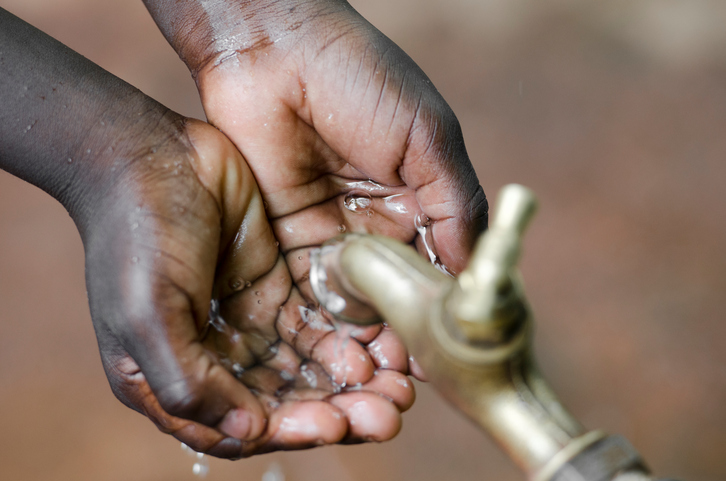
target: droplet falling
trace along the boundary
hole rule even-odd
[[[194,458],[195,461],[192,467],[193,474],[200,478],[205,478],[209,472],[210,468],[208,458],[204,454],[195,451],[184,443],[181,443],[181,449],[185,452],[190,456]]]

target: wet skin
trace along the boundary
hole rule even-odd
[[[158,427],[197,450],[223,457],[235,458],[278,449],[296,449],[331,443],[390,439],[400,428],[400,415],[414,400],[406,351],[387,328],[357,329],[332,323],[306,293],[305,282],[293,282],[295,260],[300,261],[302,249],[284,251],[267,218],[262,197],[243,157],[229,140],[208,124],[182,118],[5,11],[0,9],[0,138],[0,167],[44,189],[66,207],[78,227],[85,247],[88,295],[102,361],[114,394],[126,405],[148,416]],[[327,223],[327,215],[302,206],[300,214],[309,213],[311,223]],[[301,230],[301,242],[311,245],[319,241]],[[220,307],[210,319],[210,304]]]
[[[195,78],[208,120],[225,134],[245,156],[257,181],[290,276],[292,308],[285,306],[277,321],[279,335],[305,356],[310,354],[341,382],[341,365],[331,353],[340,353],[357,372],[345,379],[348,384],[366,383],[372,371],[368,360],[356,365],[359,355],[369,352],[375,365],[379,356],[404,360],[388,367],[406,371],[404,347],[397,347],[397,354],[381,354],[400,342],[386,330],[380,334],[380,344],[369,344],[370,336],[343,344],[331,334],[317,345],[326,347],[325,355],[311,351],[311,341],[296,337],[301,317],[306,317],[296,306],[315,303],[308,280],[310,250],[341,232],[364,232],[388,235],[415,246],[421,253],[455,273],[463,269],[476,236],[487,226],[487,202],[467,155],[457,118],[426,76],[408,56],[342,0],[204,0],[181,2],[170,0],[144,0],[150,13]],[[224,319],[241,318],[244,308],[255,307],[255,289],[248,289],[235,297],[222,299],[221,310]],[[237,278],[248,279],[244,273],[230,271],[221,277],[220,291],[229,292]],[[350,209],[360,203],[349,199],[366,199],[371,198],[369,209]],[[385,393],[389,384],[377,381]]]
[[[226,12],[233,28],[213,34],[218,42],[209,42],[203,14],[183,43],[194,47],[182,54],[195,74],[209,119],[235,142],[207,125],[180,117],[4,13],[3,51],[21,52],[0,80],[15,87],[33,79],[47,95],[8,99],[0,150],[1,167],[43,188],[63,202],[78,225],[86,248],[89,297],[102,357],[113,391],[122,401],[198,451],[233,458],[278,449],[295,449],[330,443],[390,439],[400,428],[400,413],[413,403],[413,388],[404,373],[419,372],[392,331],[378,327],[359,329],[337,325],[316,307],[307,279],[309,250],[342,231],[384,233],[427,250],[413,220],[430,219],[427,234],[442,263],[455,272],[463,267],[473,238],[486,222],[486,201],[468,161],[455,116],[414,63],[344,4],[332,2],[276,2],[270,6],[300,17],[278,17],[264,7],[255,12],[207,0],[207,13]],[[166,2],[146,2],[169,39],[173,36],[163,19],[191,12],[160,10]],[[371,195],[370,209],[346,209],[346,195],[364,199]],[[34,119],[47,119],[32,128],[33,138],[17,127]],[[208,323],[210,300],[219,299],[218,311]],[[12,43],[23,32],[38,43]],[[235,146],[244,151],[256,181]],[[234,46],[235,41],[254,44],[254,48]],[[178,18],[169,25],[190,25]],[[277,35],[281,22],[288,33]],[[27,118],[14,122],[17,111]]]
[[[228,136],[245,156],[268,206],[268,214],[296,281],[307,271],[307,250],[342,231],[380,232],[417,245],[422,254],[428,255],[414,224],[415,215],[421,212],[430,219],[433,244],[441,262],[456,273],[464,267],[474,239],[486,226],[487,202],[466,152],[459,124],[451,109],[417,65],[389,39],[362,18],[348,3],[340,0],[200,0],[185,2],[170,0],[144,0],[160,28],[195,77],[208,120]],[[344,195],[361,187],[351,184],[370,179],[382,187],[373,189],[375,216],[359,216],[344,208]],[[384,198],[401,193],[397,201],[406,206],[406,213],[387,208]]]

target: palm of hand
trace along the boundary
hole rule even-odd
[[[351,27],[339,35],[334,28],[317,32],[315,23],[253,46],[217,52],[196,75],[208,119],[228,136],[244,154],[263,195],[239,179],[246,177],[241,158],[224,168],[217,154],[201,155],[195,172],[220,205],[222,229],[218,239],[208,239],[205,244],[219,244],[217,261],[189,252],[183,256],[216,265],[216,270],[184,285],[198,328],[205,332],[204,345],[220,362],[209,364],[199,387],[189,382],[189,368],[182,385],[154,382],[138,374],[137,364],[123,356],[105,365],[125,368],[121,382],[131,394],[125,402],[142,410],[162,428],[193,447],[219,456],[236,457],[277,449],[294,449],[329,443],[388,439],[398,432],[401,412],[413,402],[413,388],[404,375],[410,368],[405,350],[388,328],[346,329],[333,323],[317,307],[308,282],[309,251],[340,232],[366,232],[387,235],[415,245],[421,253],[457,272],[464,266],[471,243],[486,218],[486,201],[466,156],[457,121],[446,104],[412,61],[362,19],[345,11],[341,22],[327,21],[325,25],[345,24]],[[218,300],[208,327],[201,324],[212,296]],[[160,363],[155,359],[140,366],[145,375]],[[220,432],[252,441],[240,443]],[[209,401],[214,396],[234,402]]]
[[[400,413],[413,403],[414,391],[405,374],[410,370],[407,354],[390,330],[377,326],[361,329],[337,325],[323,314],[291,275],[306,261],[300,248],[283,255],[265,214],[264,203],[243,158],[223,136],[205,124],[190,121],[184,128],[184,142],[189,144],[188,152],[161,148],[141,157],[143,180],[125,184],[121,198],[110,203],[111,214],[105,215],[86,242],[91,306],[104,365],[114,392],[124,403],[148,416],[159,427],[199,451],[234,458],[279,449],[296,449],[331,443],[390,439],[400,428]],[[109,252],[123,252],[121,258],[109,257]],[[108,292],[121,292],[109,301]]]

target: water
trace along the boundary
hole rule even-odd
[[[396,194],[389,196],[383,198],[384,202],[387,209],[393,212],[400,214],[404,214],[408,213],[408,210],[404,204],[396,200],[405,194]]]
[[[344,199],[344,205],[347,210],[356,213],[365,213],[371,209],[372,205],[372,196],[366,192],[354,191],[346,195]]]
[[[192,473],[200,478],[204,478],[208,475],[210,468],[208,458],[204,454],[195,451],[184,443],[181,443],[181,449],[194,459],[195,461],[192,467]]]
[[[281,466],[278,462],[272,462],[269,467],[267,471],[262,475],[261,481],[285,481],[285,476]]]
[[[368,348],[371,353],[371,356],[378,361],[380,368],[387,368],[389,365],[389,361],[385,355],[382,350],[383,346],[376,340],[368,344]]]
[[[242,290],[246,287],[246,283],[245,280],[240,277],[233,277],[229,279],[228,284],[230,288],[234,291],[238,291]]]
[[[432,231],[430,227],[430,219],[424,214],[418,214],[414,220],[414,225],[422,239],[426,251],[430,261],[438,270],[451,277],[454,277],[453,273],[441,262],[435,251]]]
[[[309,386],[313,389],[317,388],[317,378],[314,372],[308,369],[308,365],[302,365],[300,369],[300,373],[307,382]]]

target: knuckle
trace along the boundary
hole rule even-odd
[[[194,419],[198,417],[204,403],[204,398],[203,391],[197,383],[186,379],[182,379],[167,386],[158,392],[156,396],[159,403],[164,411],[173,416],[186,419]]]

